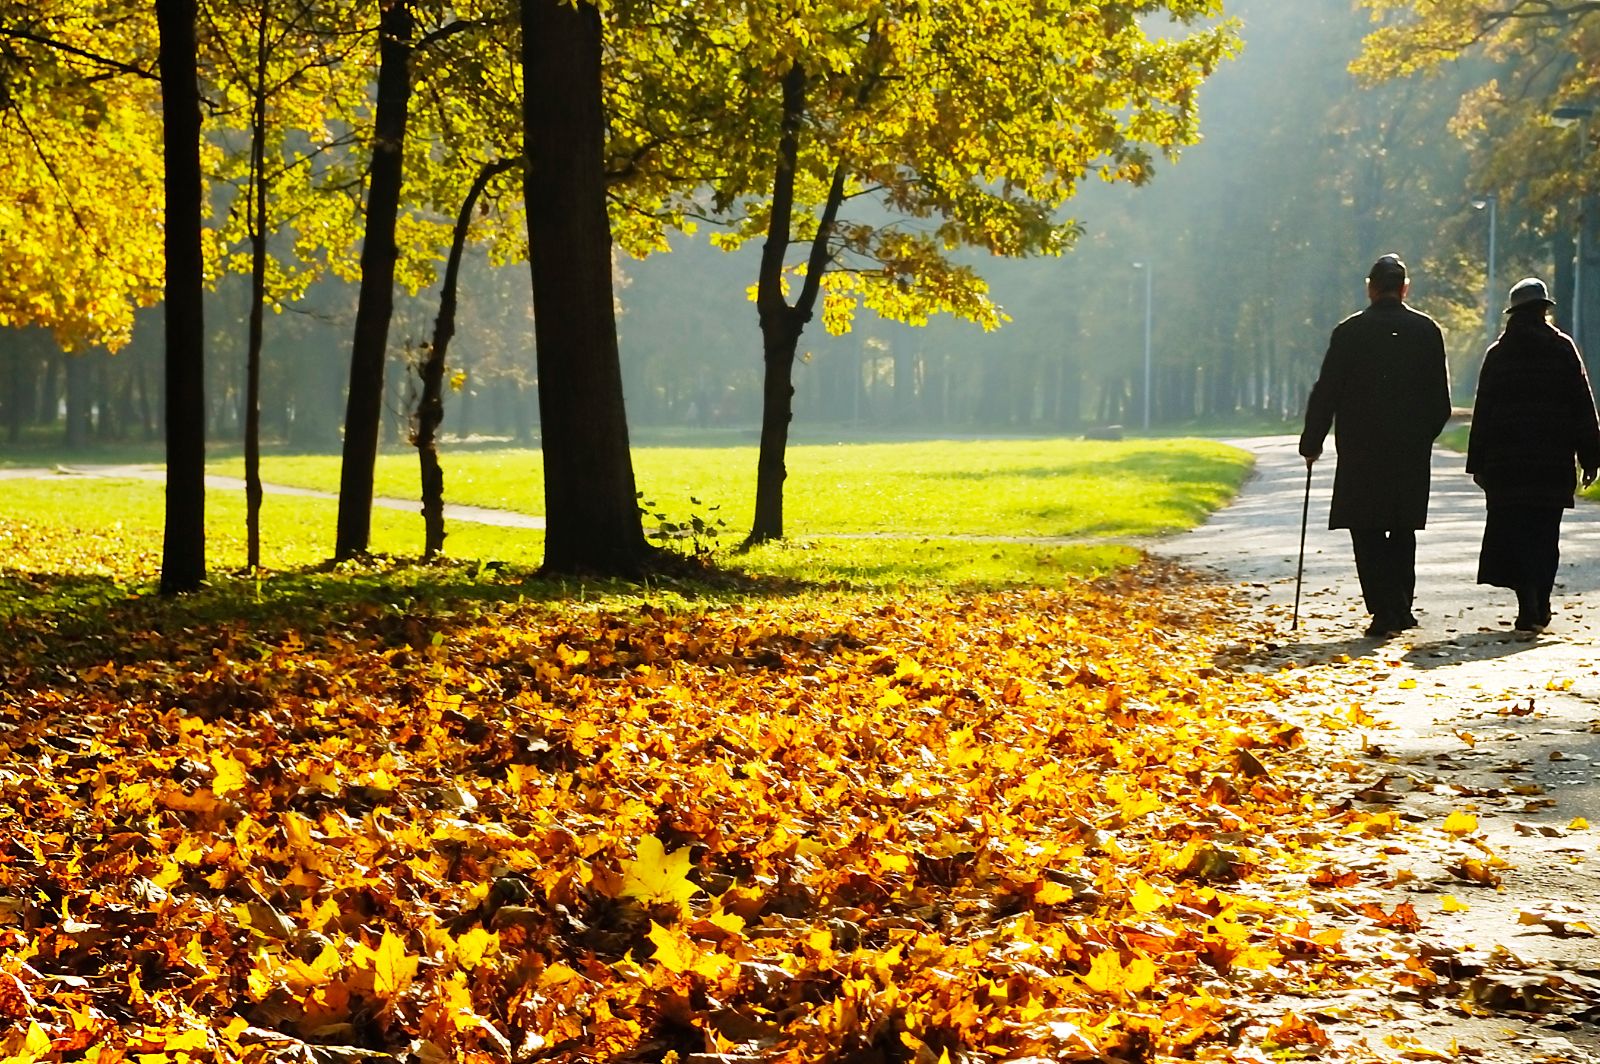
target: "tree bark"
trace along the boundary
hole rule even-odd
[[[343,445],[335,556],[339,561],[364,553],[369,547],[374,474],[384,392],[384,373],[388,331],[392,315],[395,266],[398,255],[395,234],[403,177],[403,150],[411,92],[410,63],[415,23],[409,0],[390,0],[380,19],[380,56],[376,95],[372,154],[361,265],[361,280],[352,348]]]
[[[799,154],[799,135],[806,107],[806,74],[800,63],[793,63],[782,85],[783,106],[769,226],[758,277],[757,306],[763,340],[764,369],[762,426],[758,462],[755,510],[751,529],[743,544],[744,548],[783,538],[783,513],[787,439],[793,404],[792,370],[799,338],[812,314],[829,258],[829,242],[844,194],[847,172],[843,161],[836,165],[818,229],[811,243],[806,276],[794,306],[789,305],[781,290],[785,259],[791,241],[795,177]]]
[[[445,538],[443,503],[444,480],[437,450],[437,430],[443,418],[442,385],[448,346],[454,332],[460,264],[475,204],[492,178],[517,165],[518,160],[500,160],[483,166],[471,185],[458,214],[441,289],[440,308],[428,354],[419,372],[422,390],[418,403],[416,431],[413,440],[419,455],[423,514],[425,526],[424,558],[433,559],[442,551]]]
[[[24,391],[27,378],[24,373],[24,354],[14,331],[8,338],[6,356],[9,372],[8,388],[4,404],[8,443],[15,444],[20,440],[23,418]]]
[[[547,530],[543,572],[633,576],[641,572],[651,553],[643,535],[629,447],[613,301],[610,229],[605,200],[601,63],[602,28],[598,9],[584,0],[575,6],[560,0],[521,0],[526,207],[535,319]]]
[[[205,578],[204,480],[205,424],[201,225],[203,198],[200,158],[201,120],[195,34],[197,0],[156,0],[164,136],[165,192],[166,464],[167,468],[164,542],[160,593],[173,594],[196,590]]]
[[[74,450],[82,449],[88,444],[92,428],[90,397],[90,367],[84,354],[66,355],[65,390],[65,428],[63,442],[65,447]]]
[[[259,0],[255,80],[252,93],[250,204],[248,225],[252,257],[245,392],[244,431],[244,462],[247,538],[247,570],[254,574],[260,567],[260,515],[264,495],[260,473],[260,393],[267,250],[267,184],[265,171],[266,129],[266,82],[268,61],[267,30],[268,9],[266,0]]]

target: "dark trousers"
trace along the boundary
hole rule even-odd
[[[1519,619],[1542,623],[1548,622],[1553,584],[1559,568],[1559,535],[1564,508],[1557,506],[1489,505],[1477,577],[1477,583],[1510,588],[1518,593]]]
[[[1367,609],[1375,618],[1386,619],[1406,618],[1410,613],[1415,589],[1415,566],[1416,536],[1414,530],[1350,529],[1360,584]]]

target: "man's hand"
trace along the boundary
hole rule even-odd
[[[1320,452],[1317,454],[1303,456],[1308,470],[1312,468],[1314,464],[1320,457]]]
[[[1600,475],[1600,469],[1594,468],[1584,468],[1582,475],[1582,486],[1586,488],[1590,487],[1596,480],[1598,475]]]

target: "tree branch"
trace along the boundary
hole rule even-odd
[[[150,70],[91,52],[75,46],[24,30],[0,26],[0,37],[30,41],[87,60],[116,71],[151,80],[159,80],[159,76]]]

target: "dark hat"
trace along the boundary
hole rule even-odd
[[[1507,314],[1526,306],[1538,304],[1546,307],[1555,305],[1555,301],[1549,297],[1547,287],[1541,279],[1534,277],[1528,277],[1516,283],[1510,291],[1507,306],[1505,310]]]
[[[1399,287],[1407,280],[1407,267],[1397,254],[1391,253],[1382,256],[1375,262],[1369,271],[1367,279],[1370,283],[1385,289]]]

